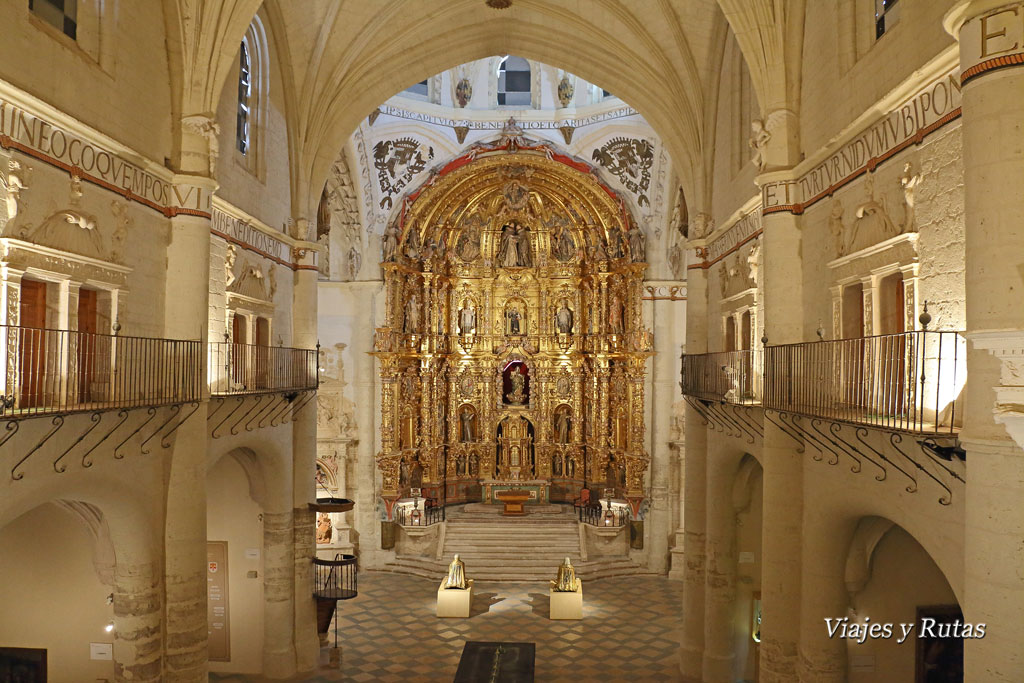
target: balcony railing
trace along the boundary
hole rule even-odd
[[[961,420],[957,401],[966,379],[965,339],[960,332],[916,331],[898,334],[773,346],[766,346],[764,350],[686,355],[682,357],[681,386],[684,395],[704,400],[741,404],[761,403],[767,409],[901,431],[949,435],[959,429]]]
[[[82,332],[0,325],[0,374],[3,394],[0,398],[0,416],[13,418],[53,414],[175,404],[202,400],[202,344],[198,341],[107,335]]]
[[[302,391],[316,389],[318,385],[317,354],[316,349],[304,349],[218,342],[210,342],[209,347],[209,381],[211,394],[215,396],[252,394],[287,391]]]
[[[717,353],[682,355],[681,389],[684,395],[711,401],[722,401],[730,403],[755,403],[760,400],[761,388],[761,355],[760,351],[745,350]]]
[[[941,434],[950,434],[958,430],[961,421],[957,401],[966,378],[965,338],[960,332],[917,331],[897,334],[765,347],[765,389],[762,403],[765,408],[902,431]]]

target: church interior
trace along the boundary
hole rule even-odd
[[[1024,310],[1018,297],[1024,282],[1024,0],[0,0],[0,70],[0,682],[397,681],[675,681],[719,683],[1018,682],[1024,672]]]

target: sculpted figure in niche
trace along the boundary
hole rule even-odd
[[[361,268],[361,252],[354,246],[350,248],[348,255],[348,270],[349,280],[355,280]]]
[[[836,257],[844,256],[846,252],[845,235],[845,230],[842,219],[843,215],[843,207],[839,199],[836,199],[832,202],[829,223],[830,230],[834,244],[834,248]]]
[[[622,245],[622,232],[618,225],[613,224],[608,231],[608,237],[607,254],[610,259],[620,258],[623,256]]]
[[[571,232],[567,227],[563,227],[558,237],[555,248],[555,256],[558,261],[565,262],[572,260],[576,253],[576,244]]]
[[[474,410],[468,406],[464,406],[460,412],[460,440],[465,443],[471,443],[476,441],[476,415]]]
[[[469,474],[472,476],[477,476],[479,471],[479,461],[478,457],[475,453],[470,455],[469,460]]]
[[[395,260],[398,246],[399,232],[397,225],[392,224],[387,227],[383,236],[383,244],[382,249],[383,261],[388,262],[392,262]]]
[[[404,332],[409,334],[416,333],[419,328],[419,313],[418,298],[415,292],[410,297],[406,304],[405,311],[404,328]]]
[[[573,311],[567,306],[567,301],[563,299],[556,313],[555,318],[556,327],[559,333],[571,334],[573,327]]]
[[[525,377],[523,368],[520,366],[510,376],[511,391],[506,394],[506,399],[513,404],[522,404],[525,400]]]
[[[511,308],[506,313],[508,333],[510,335],[518,335],[522,334],[521,329],[521,314],[517,308]]]
[[[532,259],[530,254],[528,229],[514,221],[503,226],[498,256],[498,265],[502,267],[532,267]]]
[[[900,182],[904,194],[905,210],[904,221],[901,227],[901,232],[912,232],[915,230],[914,223],[915,199],[914,195],[915,187],[921,179],[921,175],[913,173],[911,162],[908,161],[904,166],[902,174],[900,177]]]
[[[886,210],[885,205],[875,199],[873,173],[867,173],[865,179],[865,191],[868,199],[858,207],[855,212],[856,218],[850,232],[850,238],[846,245],[847,252],[851,253],[899,234],[899,230],[893,223]]]
[[[404,253],[407,258],[411,260],[417,260],[420,256],[422,246],[418,231],[418,230],[412,228],[406,242]]]
[[[623,334],[623,304],[617,293],[613,296],[609,305],[609,326],[613,334]]]
[[[635,226],[628,234],[632,262],[642,262],[646,259],[645,248],[646,238],[639,226]]]
[[[567,444],[570,442],[571,428],[571,419],[569,410],[563,407],[558,410],[555,417],[555,432],[556,442],[560,444]]]
[[[319,544],[326,544],[331,542],[332,538],[332,523],[328,514],[321,512],[318,517],[316,532],[316,542]]]
[[[472,302],[466,302],[459,313],[459,328],[460,334],[466,335],[475,332],[476,322],[476,313],[474,308]]]
[[[771,137],[771,133],[767,130],[763,121],[759,119],[753,119],[751,122],[751,136],[748,141],[748,145],[752,150],[752,159],[759,171],[764,169],[766,164],[765,151],[767,144]]]
[[[460,235],[456,244],[456,253],[462,261],[470,262],[476,260],[480,253],[480,235],[478,229],[474,226],[466,226]]]

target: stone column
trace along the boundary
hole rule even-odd
[[[296,615],[293,604],[295,586],[293,570],[296,564],[293,537],[293,514],[291,510],[273,511],[267,510],[263,514],[264,590],[264,615],[263,675],[269,678],[285,678],[296,674],[296,648],[293,636]],[[272,486],[279,486],[288,482],[266,482]],[[273,506],[279,510],[281,506]]]
[[[706,509],[704,647],[702,680],[708,683],[729,683],[734,680],[734,614],[736,570],[736,522],[732,496],[732,489],[737,469],[737,460],[723,442],[724,437],[710,436],[708,440],[708,452],[706,470]]]
[[[18,374],[19,370],[18,335],[10,331],[7,326],[16,327],[20,324],[21,282],[24,271],[12,268],[5,264],[0,264],[0,368],[4,369],[5,385],[0,387],[0,396],[7,408],[14,405],[6,406],[6,402],[17,400],[19,381]]]
[[[201,409],[176,431],[168,482],[165,556],[167,681],[206,681],[207,677],[206,477],[207,461],[206,410]],[[210,197],[217,185],[211,178],[197,175],[177,175],[171,193],[175,205],[171,209],[170,242],[167,248],[167,269],[164,304],[164,336],[173,339],[199,339],[204,344],[208,335]]]
[[[1024,668],[1024,652],[1019,645],[1024,632],[1020,617],[1024,609],[1024,586],[1019,573],[1024,564],[1024,453],[1019,428],[1024,416],[1019,406],[1023,391],[1018,358],[1024,353],[1024,310],[1020,303],[1020,254],[1024,252],[1024,206],[1018,201],[1024,181],[1024,147],[1020,144],[1024,120],[1024,2],[964,1],[959,2],[946,16],[945,27],[959,41],[962,94],[966,240],[966,306],[969,335],[968,374],[964,429],[961,438],[971,462],[966,494],[964,615],[967,622],[987,624],[986,638],[965,640],[965,680],[1018,681]]]
[[[837,520],[835,516],[823,517],[818,511],[829,508],[826,500],[811,500],[814,494],[809,492],[803,523],[803,546],[814,550],[804,555],[801,576],[802,583],[800,619],[800,635],[799,680],[817,683],[844,683],[847,679],[847,642],[840,638],[829,638],[825,618],[841,618],[847,616],[850,600],[845,581],[846,562],[856,522]]]
[[[763,505],[765,512],[762,529],[762,640],[760,650],[760,680],[764,683],[787,683],[796,679],[797,647],[799,643],[802,494],[802,459],[792,438],[766,418],[764,425],[763,450]],[[764,332],[768,344],[774,345],[801,342],[806,338],[804,313],[801,239],[798,190],[791,168],[798,161],[796,120],[795,116],[783,116],[765,152],[766,168],[776,169],[758,176],[763,201],[762,269],[764,300]]]
[[[312,596],[313,586],[312,559],[315,555],[315,517],[308,504],[315,501],[316,433],[316,400],[308,402],[293,420],[293,459],[294,607],[295,646],[298,671],[310,671],[316,668],[319,658],[319,638],[316,631],[316,604]],[[295,250],[294,257],[299,267],[295,272],[293,294],[293,345],[299,348],[314,349],[317,344],[317,273],[314,261],[313,244],[307,248]]]
[[[161,640],[162,604],[159,576],[159,566],[142,558],[130,558],[120,547],[114,569],[113,608],[116,628],[115,632],[114,663],[116,680],[137,683],[155,683],[162,680],[163,653]]]
[[[706,505],[705,475],[707,460],[707,432],[703,418],[691,405],[687,404],[684,417],[686,441],[686,473],[683,499],[685,531],[683,552],[685,563],[682,612],[683,616],[680,655],[681,670],[684,681],[698,681],[702,680],[704,645],[705,581],[705,539]],[[692,267],[689,272],[688,287],[686,342],[686,353],[702,353],[707,351],[707,270]]]
[[[673,492],[677,495],[678,519],[678,525],[674,533],[674,544],[671,549],[669,579],[684,580],[685,576],[685,514],[684,493],[686,489],[686,469],[685,446],[683,441],[673,441],[669,444],[672,451],[672,460],[676,476],[676,485]]]

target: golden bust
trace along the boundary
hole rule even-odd
[[[551,582],[553,590],[557,592],[577,592],[580,588],[580,581],[575,575],[575,570],[571,563],[570,558],[566,557],[563,563],[559,566],[556,580]]]
[[[467,584],[465,574],[465,568],[464,564],[460,559],[457,553],[453,559],[449,567],[448,574],[443,585],[445,589],[467,589]]]

